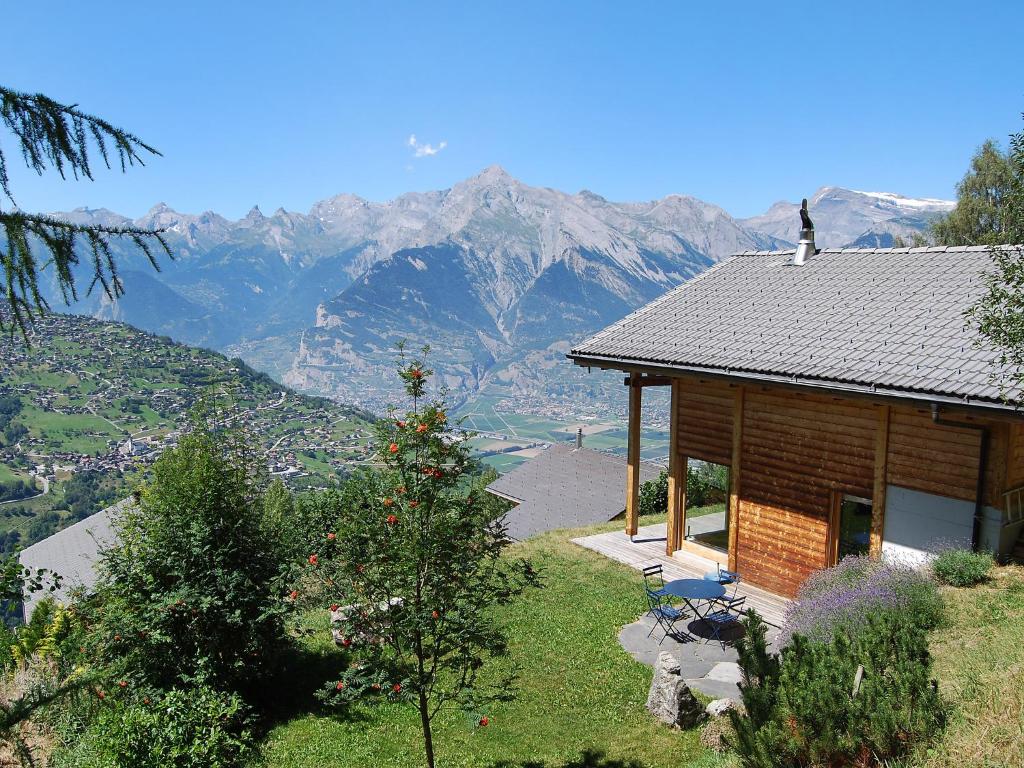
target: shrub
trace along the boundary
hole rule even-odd
[[[943,604],[934,582],[928,574],[909,565],[896,562],[874,560],[865,556],[849,556],[833,567],[816,572],[807,579],[786,614],[782,639],[785,645],[795,633],[822,642],[830,640],[839,628],[854,633],[870,616],[886,613],[905,614],[924,630],[932,629],[942,620]]]
[[[248,725],[247,710],[237,694],[228,694],[200,685],[186,690],[178,689],[128,702],[113,702],[103,708],[79,741],[67,752],[57,754],[51,763],[58,768],[192,768],[229,768],[240,765],[249,754],[253,740]]]
[[[931,674],[926,631],[909,614],[891,611],[869,616],[860,631],[851,634],[846,628],[838,628],[829,642],[817,642],[795,634],[781,656],[767,652],[763,624],[753,611],[746,621],[749,637],[740,641],[741,693],[748,715],[729,713],[736,733],[730,741],[745,767],[873,765],[901,757],[936,734],[945,723],[945,708]]]
[[[668,497],[668,475],[666,471],[662,471],[656,480],[648,481],[642,484],[640,488],[639,505],[639,515],[667,515]]]
[[[975,585],[986,581],[994,563],[994,559],[991,553],[986,551],[977,552],[963,549],[947,549],[938,553],[931,564],[932,571],[941,582],[956,587],[966,587]]]
[[[284,582],[290,566],[278,521],[266,512],[261,488],[253,482],[253,471],[243,457],[225,447],[225,442],[203,431],[184,437],[178,447],[164,453],[152,468],[153,481],[143,489],[137,505],[126,508],[114,522],[119,542],[103,553],[96,601],[89,607],[90,630],[87,642],[91,657],[111,675],[125,676],[137,683],[168,689],[202,679],[214,687],[248,695],[258,693],[265,675],[272,671],[286,642],[284,618],[291,611]]]

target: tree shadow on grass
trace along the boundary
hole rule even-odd
[[[578,757],[559,764],[549,763],[542,761],[526,761],[521,763],[508,761],[502,761],[492,764],[488,768],[646,768],[645,764],[632,760],[623,760],[615,758],[608,758],[604,751],[595,749],[586,749]]]
[[[312,648],[297,644],[285,652],[278,670],[266,683],[257,705],[262,714],[263,728],[268,730],[275,726],[303,716],[311,715],[326,717],[345,722],[357,722],[367,720],[367,715],[358,707],[332,706],[321,701],[316,695],[345,666],[343,653],[332,649]]]

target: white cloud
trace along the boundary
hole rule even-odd
[[[441,141],[436,147],[428,143],[422,143],[417,140],[415,134],[411,134],[407,140],[407,144],[413,151],[413,156],[417,158],[424,157],[428,157],[436,155],[448,146],[446,141]]]

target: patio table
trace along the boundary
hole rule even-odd
[[[687,578],[674,580],[666,583],[663,588],[665,593],[682,599],[698,618],[703,620],[713,607],[715,601],[725,596],[727,589],[722,583],[700,579]],[[698,609],[702,602],[708,604],[703,613]]]

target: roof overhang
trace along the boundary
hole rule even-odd
[[[853,397],[860,397],[882,401],[899,401],[926,404],[936,403],[948,407],[968,410],[1008,419],[1024,419],[1024,412],[1012,404],[1005,402],[909,390],[903,390],[856,383],[806,377],[738,370],[674,364],[606,356],[568,353],[567,357],[579,366],[663,376],[672,374],[698,376],[740,382],[833,393]]]

